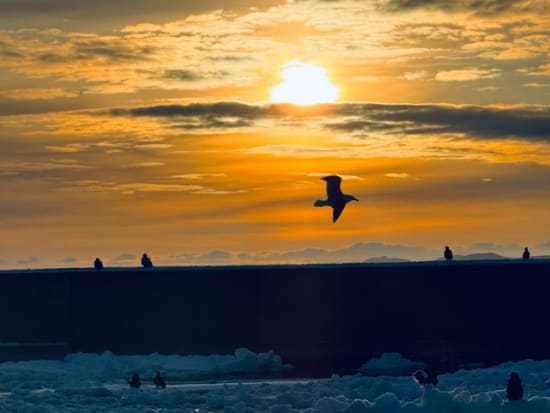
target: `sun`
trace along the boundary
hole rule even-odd
[[[274,87],[271,91],[271,101],[275,103],[291,103],[299,105],[306,105],[335,102],[338,98],[339,90],[335,85],[333,85],[328,77],[325,69],[310,63],[292,61],[285,64],[282,73],[283,82]]]

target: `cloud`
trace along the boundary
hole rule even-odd
[[[75,153],[80,152],[89,148],[89,144],[75,143],[71,143],[73,144],[59,145],[46,145],[46,149],[51,152],[68,153]]]
[[[136,162],[129,164],[124,165],[121,167],[126,168],[144,168],[159,167],[165,165],[165,163],[164,162],[152,161],[145,161],[141,162]]]
[[[36,263],[39,261],[37,257],[33,256],[31,256],[31,257],[23,259],[20,259],[16,261],[16,264],[23,265],[27,265]]]
[[[96,39],[76,41],[72,49],[72,55],[68,56],[72,59],[91,61],[98,58],[105,59],[109,62],[120,62],[137,60],[141,60],[152,55],[155,50],[152,46],[133,44],[128,42],[123,39],[113,37],[105,39]]]
[[[170,177],[173,178],[177,178],[195,180],[200,180],[205,178],[214,177],[227,177],[227,174],[223,173],[188,173],[190,174],[186,174],[174,175]]]
[[[381,2],[381,8],[386,11],[393,12],[400,12],[421,9],[430,9],[439,10],[447,12],[463,12],[474,13],[480,15],[496,15],[506,13],[512,11],[537,11],[546,8],[542,0],[537,1],[519,0],[457,0],[453,1],[443,0],[386,0]]]
[[[395,132],[411,134],[428,135],[449,133],[456,134],[464,134],[473,139],[514,138],[523,140],[546,141],[550,139],[550,106],[539,106],[519,105],[511,107],[500,107],[469,105],[348,103],[312,106],[308,108],[293,107],[288,105],[255,105],[231,102],[208,103],[184,105],[167,105],[120,109],[111,109],[109,113],[115,116],[146,117],[160,117],[174,120],[191,119],[197,129],[207,129],[230,117],[232,124],[246,125],[251,127],[260,125],[262,121],[275,122],[278,128],[283,128],[286,122],[294,127],[318,127],[345,132]],[[275,144],[260,146],[248,149],[249,153],[302,153],[317,156],[344,151],[348,156],[353,148],[303,145],[280,145]]]
[[[80,161],[71,159],[50,159],[52,160],[34,161],[13,161],[9,160],[4,162],[0,161],[0,176],[35,176],[33,175],[43,176],[44,174],[53,173],[60,170],[71,170],[88,169],[92,167],[80,163]]]
[[[78,260],[77,258],[70,256],[62,258],[59,262],[67,264],[73,264],[77,262]]]
[[[185,81],[195,81],[203,79],[203,76],[196,73],[188,70],[176,69],[165,70],[163,77],[167,79]]]
[[[494,56],[495,59],[500,60],[511,60],[528,59],[536,57],[537,53],[533,51],[523,48],[511,48],[506,50],[502,51]]]
[[[429,75],[427,71],[423,70],[419,71],[413,72],[406,72],[403,74],[403,78],[405,78],[407,80],[417,80],[425,78]]]
[[[62,189],[67,192],[117,192],[123,195],[133,195],[137,193],[161,192],[170,193],[186,192],[201,195],[222,195],[244,193],[249,191],[246,189],[235,189],[227,190],[192,184],[179,184],[156,182],[122,183],[110,182],[102,182],[94,180],[84,180],[82,181],[76,181],[68,182],[66,186]]]
[[[119,262],[136,261],[138,257],[136,255],[129,253],[122,253],[113,259],[114,262]]]
[[[353,113],[353,116],[347,116],[345,120],[338,123],[330,123],[330,127],[351,131],[358,130],[370,131],[372,125],[379,130],[381,126],[388,130],[399,131],[411,134],[441,134],[445,133],[464,134],[474,139],[514,138],[523,140],[542,141],[550,141],[550,106],[522,106],[507,108],[503,108],[469,105],[460,106],[448,105],[387,105],[365,104],[363,105],[353,105],[341,110],[345,112]]]
[[[78,96],[76,92],[59,88],[29,88],[25,89],[9,89],[0,91],[0,95],[10,99],[19,100],[45,100],[61,98],[70,98]]]
[[[208,253],[201,256],[200,255],[200,260],[213,261],[224,261],[232,258],[232,254],[226,251],[218,250],[213,250]]]
[[[527,83],[523,84],[523,86],[533,88],[539,88],[550,87],[550,83],[543,83],[533,82],[531,83]]]
[[[214,103],[194,103],[186,105],[161,105],[141,107],[126,109],[111,109],[110,113],[113,115],[145,116],[158,117],[199,117],[207,119],[231,118],[254,119],[262,116],[265,112],[262,107],[244,103],[234,102],[218,102]]]
[[[435,79],[439,81],[449,82],[450,81],[468,81],[484,79],[491,79],[500,76],[500,69],[474,69],[466,69],[445,71],[441,71],[436,74]]]
[[[407,173],[386,173],[385,176],[390,178],[403,179],[409,179],[412,177]]]

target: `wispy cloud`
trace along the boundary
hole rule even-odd
[[[78,96],[78,93],[74,91],[58,88],[27,88],[25,89],[9,89],[0,91],[0,95],[10,99],[19,100],[44,100],[62,98],[72,98]]]
[[[214,177],[212,178],[223,177],[227,177],[227,174],[223,173],[187,173],[189,174],[184,174],[174,175],[170,177],[173,178],[185,179],[196,180],[200,180],[205,178],[209,178]]]
[[[445,71],[438,72],[435,76],[436,80],[447,82],[452,81],[468,81],[484,79],[491,79],[500,76],[500,69],[477,69],[471,68],[469,69],[465,69]]]
[[[379,2],[385,10],[393,12],[400,12],[419,9],[432,9],[450,12],[461,12],[474,13],[480,15],[498,15],[514,11],[517,12],[535,12],[549,8],[544,4],[543,0],[534,1],[522,0],[487,0],[483,1],[471,0],[459,0],[451,2],[443,0],[383,0]]]
[[[411,179],[412,177],[407,173],[399,173],[393,172],[391,173],[386,173],[385,176],[390,178],[403,179]]]

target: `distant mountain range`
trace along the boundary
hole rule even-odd
[[[382,256],[378,257],[373,257],[363,261],[363,262],[368,263],[395,263],[406,262],[410,262],[410,260],[402,258],[395,257],[391,257]]]
[[[510,257],[506,257],[495,253],[489,252],[485,252],[487,253],[475,253],[463,255],[456,255],[454,256],[454,260],[497,260],[510,259]]]

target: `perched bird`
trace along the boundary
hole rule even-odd
[[[327,200],[319,200],[315,201],[314,206],[316,207],[331,206],[333,209],[333,223],[336,222],[344,209],[346,204],[351,201],[358,201],[358,199],[351,195],[343,194],[340,187],[342,179],[340,176],[332,175],[321,178],[321,179],[326,181],[327,195]]]

